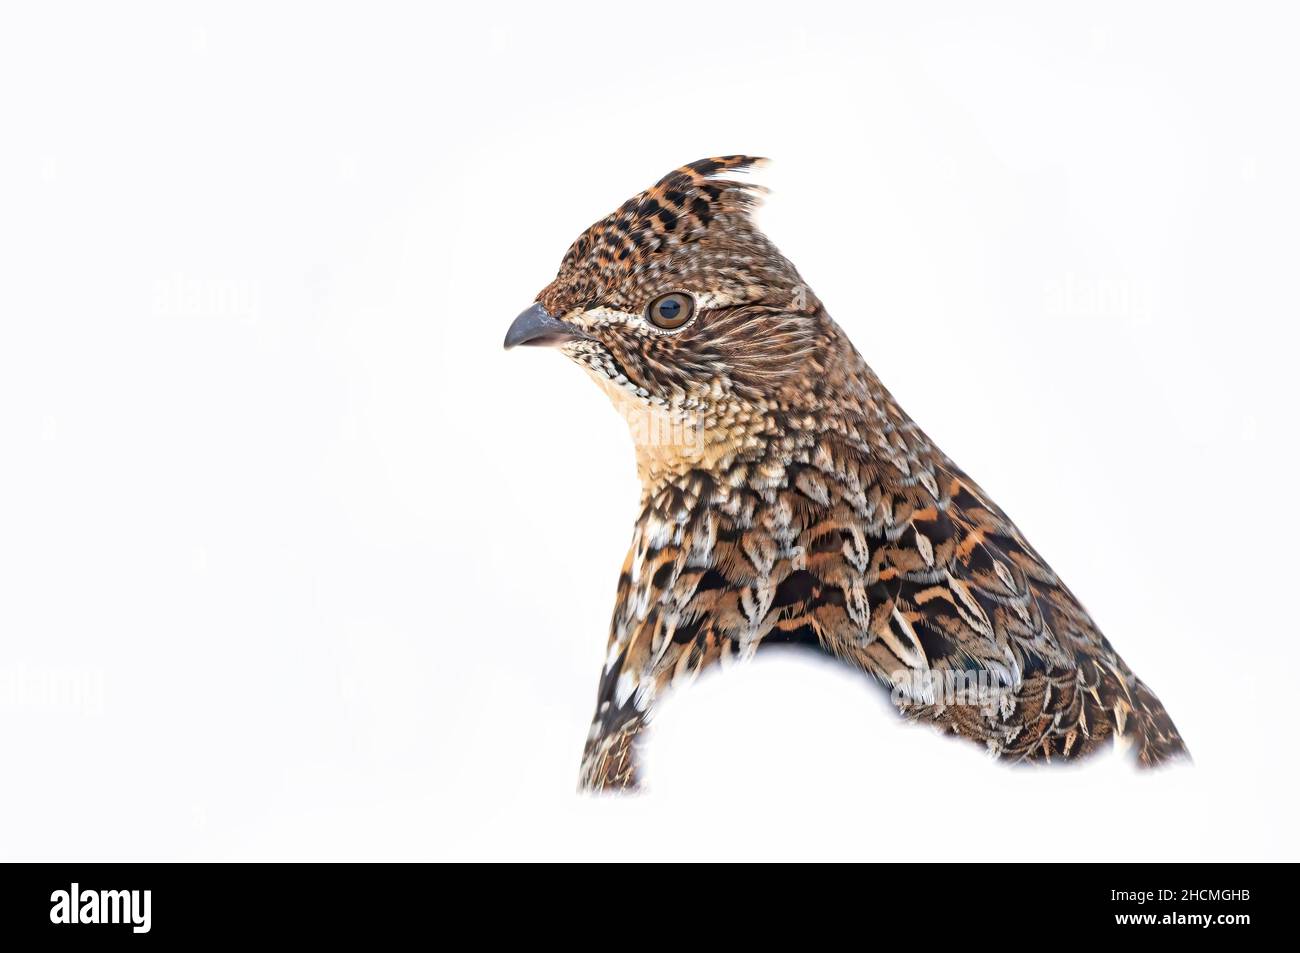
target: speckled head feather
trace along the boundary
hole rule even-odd
[[[654,186],[629,199],[615,211],[583,232],[564,255],[557,278],[540,293],[537,300],[552,314],[558,315],[595,304],[618,308],[634,307],[638,295],[652,294],[669,285],[698,283],[709,266],[702,253],[708,239],[713,222],[719,222],[714,239],[740,232],[754,232],[750,214],[762,190],[753,184],[716,178],[720,172],[745,170],[764,164],[765,160],[740,155],[697,160],[668,174]],[[737,296],[761,287],[759,276],[731,266]]]
[[[1113,740],[1133,748],[1141,765],[1157,764],[1187,754],[1182,740],[1159,700],[1127,667],[1084,609],[998,506],[907,417],[791,265],[753,223],[756,187],[719,176],[753,167],[758,160],[730,155],[684,165],[583,233],[565,255],[558,275],[511,327],[506,344],[554,344],[595,378],[630,422],[642,485],[641,511],[619,581],[608,651],[582,767],[582,785],[593,790],[635,787],[637,742],[663,692],[714,664],[747,658],[764,645],[794,643],[828,653],[884,683],[903,716],[979,742],[998,758],[1014,761],[1072,760]]]

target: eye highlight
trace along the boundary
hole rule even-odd
[[[664,330],[675,330],[686,324],[694,314],[695,302],[691,295],[680,292],[674,292],[656,297],[648,306],[646,314],[649,321],[657,327]]]

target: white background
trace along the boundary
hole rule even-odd
[[[1072,12],[1025,5],[671,4],[640,5],[273,6],[7,7],[0,29],[0,849],[3,859],[416,858],[1296,859],[1296,264],[1300,262],[1295,18],[1285,5],[1091,4]],[[760,219],[912,415],[1010,512],[1171,710],[1198,763],[1145,777],[1114,760],[1047,772],[997,767],[976,750],[897,723],[880,692],[846,669],[777,654],[681,693],[663,712],[650,746],[649,794],[632,800],[577,797],[577,768],[638,493],[625,426],[585,375],[551,351],[502,352],[500,340],[581,229],[677,165],[709,154],[771,155],[773,196]]]

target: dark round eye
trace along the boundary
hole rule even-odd
[[[651,302],[647,311],[648,318],[656,326],[662,329],[671,330],[682,327],[693,316],[695,305],[692,296],[685,293],[675,292],[660,296]]]

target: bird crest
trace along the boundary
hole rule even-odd
[[[666,253],[704,238],[714,220],[747,218],[767,191],[760,184],[718,177],[729,172],[745,172],[765,165],[767,159],[735,155],[700,159],[677,168],[583,232],[565,253],[556,279],[537,297],[550,313],[557,314],[587,303],[641,269],[652,268]]]

